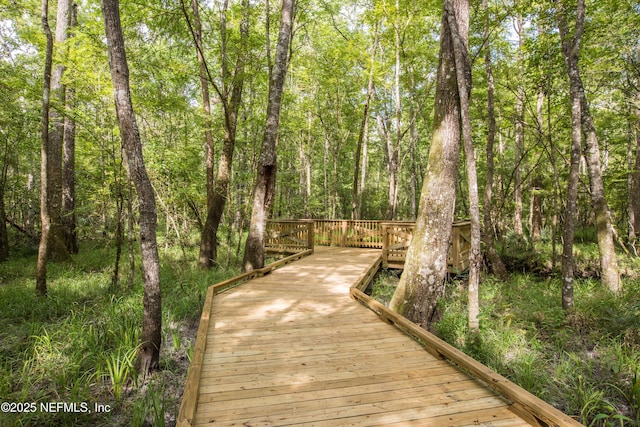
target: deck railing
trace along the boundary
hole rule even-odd
[[[314,246],[314,220],[280,220],[278,221],[269,221],[265,238],[265,248],[268,253],[294,253],[310,249],[312,250]]]
[[[326,246],[357,247],[368,248],[382,248],[382,221],[370,220],[315,220],[315,225],[314,229],[315,233],[315,243],[319,245]]]
[[[382,265],[387,268],[403,268],[407,252],[412,238],[415,222],[386,222],[382,224],[383,247],[382,248]],[[469,265],[470,237],[470,221],[455,221],[452,226],[452,233],[448,256],[448,269],[451,271],[463,271],[467,269]]]
[[[414,222],[363,220],[270,220],[267,227],[266,250],[271,253],[293,253],[308,249],[313,249],[314,245],[350,247],[373,248],[382,250],[382,265],[386,268],[403,268],[408,248],[413,234]],[[467,269],[470,246],[470,221],[458,221],[453,223],[451,243],[448,258],[448,267],[450,271],[461,271]]]

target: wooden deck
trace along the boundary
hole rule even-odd
[[[350,297],[350,289],[380,258],[380,250],[316,247],[314,254],[260,277],[207,299],[204,315],[199,336],[206,337],[206,349],[192,368],[178,419],[178,425],[271,426],[302,425],[329,426],[455,426],[474,425],[497,426],[536,426],[517,415],[516,407],[444,359],[433,356],[420,344]]]

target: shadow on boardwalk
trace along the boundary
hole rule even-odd
[[[379,258],[379,251],[348,248],[331,248],[319,247],[313,255],[213,297],[199,385],[196,412],[190,425],[282,426],[287,425],[467,425],[516,426],[529,425],[511,411],[507,402],[447,362],[433,357],[416,342],[349,297],[350,286]]]

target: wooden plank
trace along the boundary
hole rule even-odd
[[[202,364],[206,347],[206,335],[209,326],[211,309],[214,293],[213,287],[209,287],[207,292],[203,309],[201,316],[195,343],[192,359],[189,367],[187,380],[183,394],[176,425],[180,427],[184,427],[192,425],[198,402]]]
[[[339,348],[334,345],[323,343],[316,346],[311,343],[289,347],[279,347],[274,349],[267,343],[261,345],[243,346],[242,350],[221,348],[214,353],[207,353],[203,361],[203,365],[214,365],[216,370],[231,369],[249,364],[259,366],[263,363],[271,363],[285,357],[296,361],[305,359],[333,357],[342,355],[355,353],[359,355],[364,355],[364,351],[370,349],[371,343],[364,341],[353,343],[345,342]],[[406,339],[397,337],[397,339],[389,339],[382,342],[376,341],[376,350],[381,351],[402,348],[410,349]]]
[[[523,427],[531,425],[523,420],[506,407],[494,407],[494,408],[475,410],[437,416],[422,415],[407,411],[401,414],[395,413],[388,413],[376,414],[366,417],[344,418],[340,420],[340,425],[349,426],[374,426],[397,427],[417,426],[421,427],[428,426],[436,427],[447,426],[463,427],[468,426],[505,427]],[[313,424],[320,426],[326,425],[330,426],[336,424],[335,419]]]
[[[357,381],[353,379],[342,379],[318,381],[299,385],[286,385],[278,387],[243,389],[235,389],[227,391],[219,391],[208,393],[201,393],[200,398],[201,403],[213,402],[224,403],[225,407],[235,400],[241,401],[245,399],[263,398],[271,396],[281,401],[283,398],[296,400],[304,398],[305,393],[344,393],[348,390],[369,390],[373,392],[377,390],[385,390],[395,388],[405,388],[414,385],[418,386],[431,384],[432,385],[441,384],[444,388],[450,384],[462,381],[469,381],[469,376],[458,371],[453,374],[447,369],[422,369],[388,373],[377,373],[373,375],[357,377]]]
[[[252,276],[253,272],[243,274],[209,287],[206,296],[201,316],[192,358],[189,369],[177,420],[175,424],[179,427],[186,427],[192,425],[195,414],[197,408],[204,355],[206,351],[207,343],[207,336],[209,328],[214,298],[216,294],[228,289]],[[291,256],[260,269],[258,274],[266,274],[281,266],[285,265],[304,256],[310,255],[313,250],[308,250]]]
[[[363,357],[356,358],[352,355],[338,353],[328,358],[326,354],[316,355],[299,355],[295,358],[288,355],[283,358],[278,358],[268,353],[264,353],[263,363],[255,362],[241,364],[237,362],[232,363],[209,363],[202,370],[201,377],[212,377],[223,374],[227,377],[243,375],[243,382],[259,371],[258,376],[263,377],[266,372],[281,372],[294,367],[301,372],[308,371],[318,372],[323,371],[332,372],[338,369],[364,370],[374,365],[384,369],[398,363],[402,363],[409,367],[412,363],[418,366],[432,363],[434,367],[438,365],[438,360],[425,361],[425,355],[423,350],[412,354],[407,349],[396,349],[385,352],[369,353],[362,353]]]
[[[200,419],[214,416],[217,422],[221,422],[229,420],[246,420],[247,418],[266,417],[274,418],[280,415],[288,416],[295,410],[294,417],[307,420],[314,414],[323,414],[317,419],[326,419],[330,409],[330,416],[337,414],[355,411],[361,413],[363,408],[392,404],[399,409],[412,408],[424,403],[424,395],[429,396],[430,406],[448,406],[459,402],[468,403],[484,399],[488,399],[485,404],[495,406],[496,398],[486,389],[480,388],[470,380],[452,383],[445,387],[440,384],[370,392],[352,394],[353,389],[323,391],[318,393],[308,393],[300,399],[294,394],[292,400],[286,399],[244,399],[241,405],[233,405],[225,404],[224,409],[220,410],[216,405],[212,405],[209,412],[205,409],[199,413],[196,422]],[[499,405],[504,406],[503,401],[498,401]],[[368,410],[368,414],[376,413]]]
[[[426,406],[424,396],[405,396],[394,400],[388,400],[381,402],[346,404],[344,406],[324,408],[320,407],[308,408],[298,412],[296,407],[289,406],[288,410],[279,413],[262,416],[258,415],[248,414],[235,418],[227,418],[223,414],[213,417],[206,415],[215,415],[205,413],[197,415],[196,425],[207,425],[212,419],[216,422],[223,422],[228,425],[232,424],[258,426],[283,426],[308,423],[319,424],[320,420],[329,421],[335,425],[343,425],[342,419],[360,416],[369,418],[374,414],[385,414],[390,417],[398,416],[390,412],[403,412],[408,413],[415,417],[420,416],[424,418],[441,416],[455,413],[475,411],[504,406],[504,402],[494,396],[477,398],[470,400],[459,400],[438,396],[429,396],[430,404]],[[483,392],[479,389],[475,389],[471,393]],[[393,407],[396,411],[388,411],[388,407]],[[319,406],[323,402],[317,402]]]
[[[347,298],[351,284],[364,290],[382,263],[380,252],[344,248],[330,249],[318,247],[314,256],[274,272],[268,270],[242,286],[224,290],[212,299],[210,314],[213,318],[206,334],[206,355],[202,358],[197,412],[194,420],[197,425],[291,425],[296,424],[343,425],[385,425],[395,423],[402,425],[433,425],[431,419],[445,420],[447,416],[472,423],[471,413],[486,413],[489,421],[522,426],[505,401],[446,361],[430,356],[420,344],[399,333],[395,327],[383,322],[373,322],[375,314]],[[366,222],[357,226],[370,226]]]
[[[536,418],[551,426],[564,427],[573,426],[582,426],[578,422],[510,381],[442,340],[399,315],[389,310],[383,305],[374,300],[357,289],[351,288],[351,295],[389,322],[393,322],[398,328],[424,342],[427,348],[440,354],[457,365],[471,373],[507,398],[518,403]]]

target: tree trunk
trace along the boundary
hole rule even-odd
[[[224,128],[223,145],[214,188],[213,195],[208,201],[207,217],[202,233],[199,260],[200,268],[210,268],[217,264],[217,249],[218,243],[217,234],[228,195],[236,139],[237,121],[243,90],[248,34],[249,9],[248,0],[243,0],[244,16],[241,25],[241,51],[236,62],[234,74],[231,81],[231,94],[229,98],[225,89],[220,91],[224,113]],[[229,78],[227,65],[224,62],[222,68],[223,82]],[[226,20],[223,16],[221,33],[226,33]],[[226,62],[226,52],[223,56]],[[226,9],[222,15],[226,14]]]
[[[494,156],[494,147],[496,130],[495,107],[495,86],[492,69],[490,45],[488,38],[489,36],[489,18],[487,8],[487,0],[483,0],[482,6],[485,14],[486,14],[484,35],[485,39],[485,69],[487,81],[487,102],[488,124],[486,152],[487,161],[486,172],[486,181],[483,201],[484,217],[484,240],[486,253],[492,273],[504,281],[508,280],[508,273],[504,264],[500,256],[495,247],[494,234],[494,228],[492,216],[493,206],[493,188],[495,167]]]
[[[631,174],[631,183],[630,202],[632,214],[632,230],[630,234],[635,240],[640,232],[640,92],[638,92],[635,99],[636,101],[633,107],[635,119],[635,160],[633,170]]]
[[[531,239],[535,241],[540,239],[543,222],[542,201],[542,178],[540,175],[536,175],[532,181],[531,196],[530,233]]]
[[[580,120],[582,131],[585,136],[585,154],[589,176],[591,196],[596,225],[600,258],[601,278],[604,285],[613,292],[619,292],[621,285],[613,237],[613,229],[604,191],[599,146],[595,128],[581,78],[578,62],[585,15],[585,0],[578,0],[575,33],[571,41],[565,17],[562,10],[557,14],[559,32],[561,36],[564,57],[570,82],[572,99],[572,108],[576,108],[578,101],[580,106]]]
[[[364,206],[364,200],[363,196],[365,191],[365,187],[367,178],[368,158],[368,152],[369,130],[369,122],[368,120],[365,122],[362,149],[362,163],[360,169],[360,178],[359,211],[359,218],[363,218]]]
[[[523,84],[523,60],[522,56],[524,41],[522,16],[517,16],[517,29],[519,45],[518,52],[518,58],[519,76],[516,98],[515,137],[515,156],[514,189],[515,207],[514,216],[514,231],[517,236],[523,237],[522,216],[523,207],[522,202],[522,168],[524,157],[524,96],[525,96]]]
[[[572,140],[570,160],[570,169],[566,201],[563,243],[562,266],[562,306],[565,311],[571,311],[574,307],[574,294],[573,287],[575,263],[573,252],[573,246],[575,231],[575,217],[577,213],[577,196],[579,180],[579,173],[581,146],[580,109],[579,99],[572,89],[571,97],[572,105],[572,115],[571,119],[572,125]]]
[[[418,139],[415,122],[415,115],[412,114],[413,118],[410,124],[409,135],[410,175],[410,218],[415,221],[417,214],[417,180],[416,143]]]
[[[400,7],[399,0],[396,0],[395,5],[396,18],[394,23],[395,47],[394,86],[394,104],[395,110],[394,115],[395,127],[395,137],[386,139],[389,143],[388,169],[389,171],[389,205],[387,215],[387,220],[394,220],[396,216],[398,197],[398,178],[400,155],[400,146],[403,135],[401,127],[402,119],[402,110],[400,86],[401,60],[401,41],[399,17]]]
[[[610,290],[617,293],[621,290],[621,285],[617,257],[615,252],[614,235],[610,212],[607,204],[602,176],[599,146],[596,131],[581,81],[579,79],[581,88],[580,93],[582,129],[585,135],[587,165],[589,173],[592,204],[595,216],[600,259],[600,264],[603,284]]]
[[[467,34],[462,35],[459,33],[454,10],[449,8],[447,15],[448,24],[452,34],[457,84],[460,101],[461,125],[466,162],[469,193],[469,209],[471,220],[471,236],[469,258],[468,298],[468,321],[469,329],[477,331],[479,327],[479,291],[481,256],[480,214],[476,165],[472,141],[472,133],[469,109],[471,89],[471,63],[469,58]]]
[[[551,108],[551,94],[548,92],[547,101],[547,108],[548,112],[547,116],[547,120],[549,155],[553,170],[554,184],[553,210],[552,245],[552,265],[555,269],[557,258],[558,224],[559,222],[560,203],[559,199],[561,191],[560,188],[560,178],[557,165],[555,144],[553,137],[551,119],[552,121]],[[550,81],[547,86],[550,88]]]
[[[201,96],[203,105],[205,132],[206,157],[205,162],[207,196],[207,203],[209,207],[214,194],[214,173],[215,149],[212,130],[211,103],[209,89],[207,65],[204,56],[204,51],[202,37],[202,28],[199,10],[198,0],[192,0],[192,8],[194,19],[194,24],[192,30],[192,34],[196,45],[197,57],[199,66],[201,89]],[[184,13],[186,14],[186,6],[182,3]]]
[[[312,187],[311,183],[312,175],[311,152],[313,143],[312,124],[312,112],[308,111],[308,122],[307,143],[303,153],[304,159],[304,182],[301,184],[304,189],[304,212],[305,218],[310,218],[309,205],[311,195]]]
[[[634,172],[635,160],[634,155],[635,151],[634,136],[634,125],[631,118],[632,114],[630,109],[634,106],[629,106],[627,125],[627,189],[629,197],[627,209],[628,220],[627,235],[627,243],[637,256],[637,252],[635,246],[636,239],[635,222],[634,197]]]
[[[115,236],[116,242],[115,241],[116,251],[114,265],[112,276],[112,285],[113,291],[119,287],[120,277],[120,262],[124,240],[124,222],[125,218],[124,209],[124,190],[116,178],[115,186],[117,193],[116,206],[117,220]]]
[[[127,285],[129,289],[132,289],[134,285],[135,271],[135,258],[134,247],[135,243],[134,230],[134,221],[133,198],[133,191],[131,179],[129,176],[127,182],[127,246],[129,257],[129,266],[127,280]]]
[[[374,84],[374,72],[376,52],[379,38],[378,33],[378,26],[376,25],[374,40],[372,48],[368,82],[362,119],[356,147],[356,151],[354,157],[354,163],[355,161],[353,184],[352,203],[352,220],[358,220],[360,211],[359,207],[360,195],[362,188],[359,188],[358,183],[360,178],[361,160],[364,139],[367,128],[369,113],[370,101],[373,94]]]
[[[4,191],[5,181],[3,178],[0,182],[0,262],[8,260],[9,256],[9,251],[8,234],[6,224],[6,217],[4,197]]]
[[[243,271],[250,271],[264,267],[264,236],[266,225],[273,199],[276,179],[277,165],[277,147],[281,104],[285,78],[288,66],[288,55],[292,32],[294,9],[294,0],[283,0],[281,22],[273,67],[269,87],[269,96],[264,134],[258,168],[250,227],[246,243],[243,261]]]
[[[391,308],[424,327],[430,329],[436,319],[436,311],[438,300],[444,295],[447,266],[447,258],[454,212],[460,145],[460,102],[457,84],[452,31],[448,24],[448,13],[454,12],[460,38],[465,41],[468,33],[469,7],[469,0],[446,0],[443,12],[440,40],[440,51],[434,112],[434,131],[430,148],[428,164],[421,195],[417,219],[411,244],[408,251],[404,270],[397,288],[390,303]]]
[[[41,121],[41,201],[40,205],[41,215],[41,234],[36,269],[36,294],[44,297],[47,293],[47,285],[46,280],[50,241],[51,219],[48,200],[49,188],[48,174],[49,164],[49,120],[50,98],[51,77],[53,46],[53,39],[48,20],[48,0],[42,0],[42,13],[41,17],[43,29],[46,37],[46,47],[43,88],[43,101]]]
[[[50,219],[49,244],[49,256],[51,260],[69,260],[69,254],[65,242],[62,225],[62,208],[63,154],[64,118],[57,108],[51,108],[49,111],[51,128],[49,132],[48,163],[47,177],[49,181],[47,195]],[[59,0],[57,7],[56,28],[54,44],[54,53],[62,54],[62,50],[67,39],[71,8],[69,0]],[[66,91],[62,81],[65,70],[63,63],[53,64],[51,79],[51,95],[59,106],[66,106]]]
[[[8,137],[4,148],[4,158],[2,164],[2,168],[0,171],[0,262],[8,260],[10,252],[9,250],[8,233],[6,224],[7,220],[6,216],[4,195],[6,186],[9,155]]]
[[[114,90],[115,103],[122,143],[126,158],[127,171],[134,184],[138,197],[140,221],[140,240],[144,281],[144,294],[143,298],[144,312],[140,349],[137,365],[140,372],[146,373],[159,367],[160,348],[162,339],[161,332],[162,313],[158,250],[156,236],[157,217],[154,192],[145,167],[140,136],[131,99],[129,83],[129,75],[119,11],[119,0],[102,0],[102,8],[106,35],[108,44],[109,60]]]
[[[327,133],[325,127],[324,132],[323,147],[323,188],[324,192],[323,203],[323,211],[326,216],[329,212],[329,182],[328,175],[329,153],[329,137]],[[328,217],[332,218],[331,216]]]
[[[530,212],[530,238],[534,241],[540,240],[543,223],[543,206],[542,202],[543,182],[542,176],[537,170],[532,181],[531,189]],[[544,98],[543,86],[539,83],[538,88],[536,108],[536,116],[538,143],[544,147],[544,134],[543,130],[544,122],[543,114]]]
[[[72,87],[68,87],[66,93],[66,97],[65,101],[67,114],[64,119],[62,182],[62,231],[66,248],[71,253],[76,254],[79,250],[77,231],[77,221],[75,209],[75,140],[76,124],[72,113],[75,106],[75,89]],[[70,10],[69,27],[72,28],[76,26],[77,18],[77,4],[73,3]]]
[[[60,0],[58,4],[55,40],[54,44],[47,18],[44,14],[48,12],[48,1],[43,1],[43,14],[42,19],[47,39],[47,47],[45,71],[45,102],[43,96],[43,116],[45,112],[49,115],[42,123],[42,169],[41,173],[43,202],[41,206],[42,231],[38,259],[36,276],[36,292],[40,295],[46,295],[46,263],[48,259],[55,261],[65,261],[69,259],[69,253],[64,243],[62,228],[61,206],[62,202],[62,152],[64,125],[64,120],[58,111],[50,108],[50,99],[52,95],[57,100],[59,105],[65,105],[65,91],[61,81],[64,70],[63,64],[58,64],[53,68],[53,52],[55,44],[62,45],[66,39],[69,20],[69,0]],[[52,128],[48,129],[51,122]]]
[[[553,173],[553,212],[551,236],[552,252],[552,269],[555,269],[557,262],[557,251],[558,229],[559,215],[560,207],[559,196],[561,192],[560,187],[560,181],[556,157],[556,150],[553,137],[552,126],[551,74],[548,70],[551,61],[547,59],[547,68],[542,70],[545,75],[544,81],[540,82],[539,87],[537,110],[537,118],[540,136],[540,142],[544,145],[545,136],[544,127],[544,117],[543,112],[545,97],[547,108],[547,132],[546,136],[547,144],[547,152]],[[543,26],[539,23],[538,30],[538,34],[542,35],[545,31]],[[549,47],[547,44],[547,58],[550,58]]]

